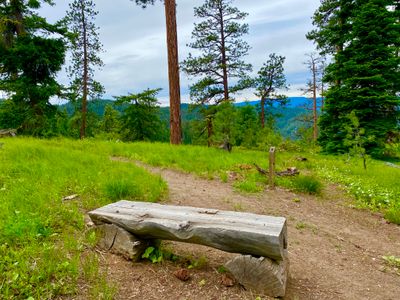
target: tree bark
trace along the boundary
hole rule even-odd
[[[181,144],[182,139],[181,126],[180,103],[181,105],[180,92],[179,65],[178,58],[178,41],[177,36],[176,13],[176,4],[175,0],[165,0],[165,11],[166,19],[167,37],[168,59],[169,86],[170,104],[170,144]]]
[[[317,141],[318,135],[317,118],[317,74],[316,63],[315,59],[312,59],[312,63],[313,83],[313,135],[314,141]]]
[[[265,99],[263,96],[261,99],[261,117],[260,115],[261,123],[261,127],[264,128],[265,126]]]
[[[223,78],[224,96],[224,100],[227,101],[229,100],[229,93],[228,80],[227,67],[226,52],[225,39],[224,26],[224,22],[222,9],[221,7],[219,11],[220,15],[219,14],[220,21],[219,19],[220,24],[220,28],[221,48],[221,55],[222,53],[221,61],[223,73]]]
[[[86,21],[84,8],[84,4],[81,2],[82,25],[83,31],[83,47],[84,51],[83,64],[83,83],[82,104],[82,108],[80,135],[80,139],[84,139],[86,134],[86,130],[87,108],[88,86],[88,65],[87,34]]]

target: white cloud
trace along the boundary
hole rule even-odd
[[[96,72],[96,78],[105,85],[107,98],[129,92],[138,92],[146,88],[163,87],[160,97],[163,103],[168,103],[168,80],[164,9],[162,2],[144,10],[128,0],[111,1],[107,0],[97,0],[96,4],[99,11],[97,18],[97,24],[100,28],[100,36],[106,52],[101,55],[106,65],[103,69]],[[311,28],[311,17],[314,11],[319,6],[319,1],[301,0],[236,0],[233,4],[249,14],[246,20],[250,27],[250,35],[245,38],[252,48],[247,59],[253,65],[256,72],[267,59],[270,52],[275,52],[286,57],[285,69],[289,82],[293,79],[297,86],[302,73],[307,78],[306,69],[302,62],[305,60],[304,54],[313,50],[312,42],[306,40],[305,35]],[[193,16],[193,8],[203,4],[204,0],[177,0],[177,9],[179,48],[180,60],[184,59],[190,50],[185,44],[189,44],[194,22],[199,22]],[[56,6],[43,8],[41,13],[51,21],[60,20],[68,7],[66,0],[55,0]],[[188,101],[187,89],[190,82],[185,75],[181,73],[182,102]],[[254,99],[250,92],[246,91],[239,99]],[[299,95],[298,91],[291,87],[290,95]],[[65,84],[67,81],[65,74],[61,74],[60,78]]]

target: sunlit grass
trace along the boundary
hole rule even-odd
[[[163,197],[167,189],[166,185],[159,176],[155,176],[142,169],[131,164],[110,160],[106,144],[104,149],[101,144],[86,141],[52,140],[18,139],[2,139],[3,144],[0,154],[0,299],[7,299],[52,299],[58,295],[73,294],[78,291],[77,283],[79,278],[86,279],[80,268],[80,257],[82,252],[91,247],[87,237],[83,219],[84,212],[122,198],[145,201],[155,201]],[[78,194],[80,198],[64,203],[61,198],[72,194]],[[105,290],[109,291],[104,280],[104,285],[93,288],[90,292]]]

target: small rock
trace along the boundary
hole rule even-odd
[[[186,281],[190,279],[190,274],[188,270],[186,269],[178,269],[180,270],[176,270],[173,274],[175,277],[182,281]]]
[[[70,195],[62,198],[63,201],[68,201],[73,200],[79,197],[79,195],[77,194],[72,194],[74,195]]]
[[[223,275],[221,279],[221,284],[227,287],[231,287],[234,286],[235,282],[235,281],[231,276],[227,274],[223,274]]]

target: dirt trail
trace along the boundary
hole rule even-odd
[[[233,190],[230,183],[223,183],[217,180],[205,180],[190,174],[172,170],[147,167],[151,172],[159,174],[169,183],[169,196],[166,202],[170,204],[183,205],[229,210],[237,210],[269,215],[284,216],[288,221],[288,244],[290,263],[290,274],[286,299],[400,299],[400,276],[385,265],[382,256],[387,255],[400,256],[400,226],[388,224],[379,215],[351,208],[339,188],[329,187],[322,198],[295,194],[285,190],[266,191],[260,195],[243,195]],[[192,270],[192,279],[186,283],[181,282],[171,274],[180,267],[171,263],[156,265],[147,263],[133,264],[111,254],[104,255],[110,278],[118,283],[119,289],[118,299],[253,299],[257,296],[237,285],[228,289],[219,283],[221,276],[216,269],[234,255],[198,245],[170,243],[175,254],[197,257],[204,256],[208,261],[204,268]]]

